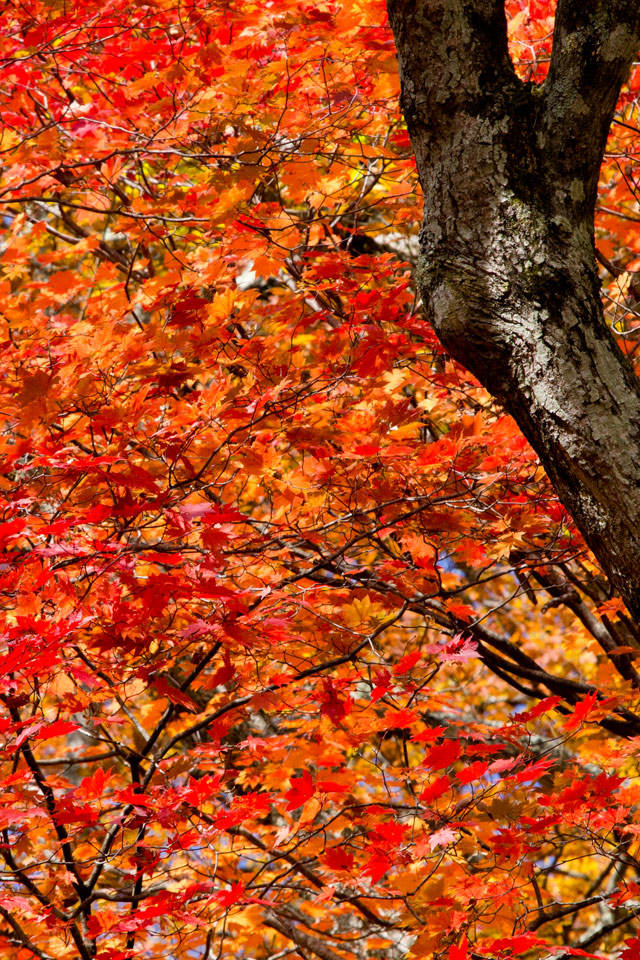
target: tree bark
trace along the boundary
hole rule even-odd
[[[559,0],[549,75],[542,86],[518,80],[508,53],[503,0],[387,0],[400,61],[402,105],[414,149],[425,203],[417,281],[426,312],[445,347],[506,407],[536,451],[562,501],[632,614],[640,620],[640,382],[609,332],[604,319],[594,253],[593,221],[599,170],[617,98],[640,44],[640,3],[636,0]]]

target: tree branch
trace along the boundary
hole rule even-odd
[[[552,51],[548,77],[545,83],[545,108],[542,120],[542,134],[549,157],[551,177],[565,193],[564,203],[576,203],[584,216],[591,219],[596,198],[597,183],[601,161],[620,89],[626,79],[640,44],[640,4],[627,0],[559,0],[556,12]]]
[[[322,941],[301,930],[289,921],[279,917],[272,911],[268,911],[265,917],[265,923],[293,942],[304,950],[314,954],[322,960],[341,960],[343,959]]]
[[[22,948],[28,950],[34,955],[42,960],[53,960],[52,956],[47,954],[34,945],[15,919],[5,908],[0,906],[0,915],[10,927],[13,933],[15,940],[19,942]]]
[[[418,160],[418,170],[426,160],[425,149],[440,152],[446,145],[446,131],[460,114],[476,118],[487,112],[496,113],[496,104],[504,104],[506,90],[514,90],[523,86],[516,76],[508,50],[506,17],[502,0],[387,0],[388,11],[399,53],[401,85],[401,103]],[[429,131],[429,143],[425,145],[422,134]],[[431,109],[434,103],[438,104],[438,110]]]

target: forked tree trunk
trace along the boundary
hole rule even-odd
[[[399,55],[402,89],[401,102],[414,148],[425,201],[418,283],[428,316],[442,342],[510,412],[538,454],[560,498],[635,617],[640,619],[640,381],[610,335],[604,320],[594,256],[593,219],[599,169],[617,97],[640,44],[640,0],[559,0],[549,76],[542,86],[522,83],[515,75],[508,51],[503,0],[389,0],[390,17]]]

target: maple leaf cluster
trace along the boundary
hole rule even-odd
[[[640,955],[632,924],[640,901],[637,825],[638,631],[587,551],[523,436],[466,371],[447,356],[420,313],[413,277],[422,209],[410,142],[398,108],[399,83],[393,43],[382,0],[187,0],[28,2],[2,10],[0,304],[1,378],[0,559],[2,630],[0,690],[0,948],[6,960],[127,960],[131,958],[432,958]],[[597,224],[609,321],[628,355],[637,355],[637,100],[640,70],[623,93],[602,178]],[[544,80],[553,26],[553,4],[513,0],[507,6],[513,55],[527,80]]]

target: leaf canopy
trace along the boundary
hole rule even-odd
[[[447,357],[419,310],[411,275],[422,211],[411,146],[397,107],[399,84],[393,42],[382,0],[267,0],[29,3],[3,8],[0,273],[2,669],[1,673],[0,942],[6,960],[167,958],[440,958],[640,955],[632,927],[638,904],[638,631],[591,558],[524,438],[468,372]],[[622,348],[633,359],[638,353],[638,68],[623,92],[601,176],[597,228],[608,316]],[[509,0],[511,52],[521,76],[537,83],[545,77],[553,28],[553,4]]]

